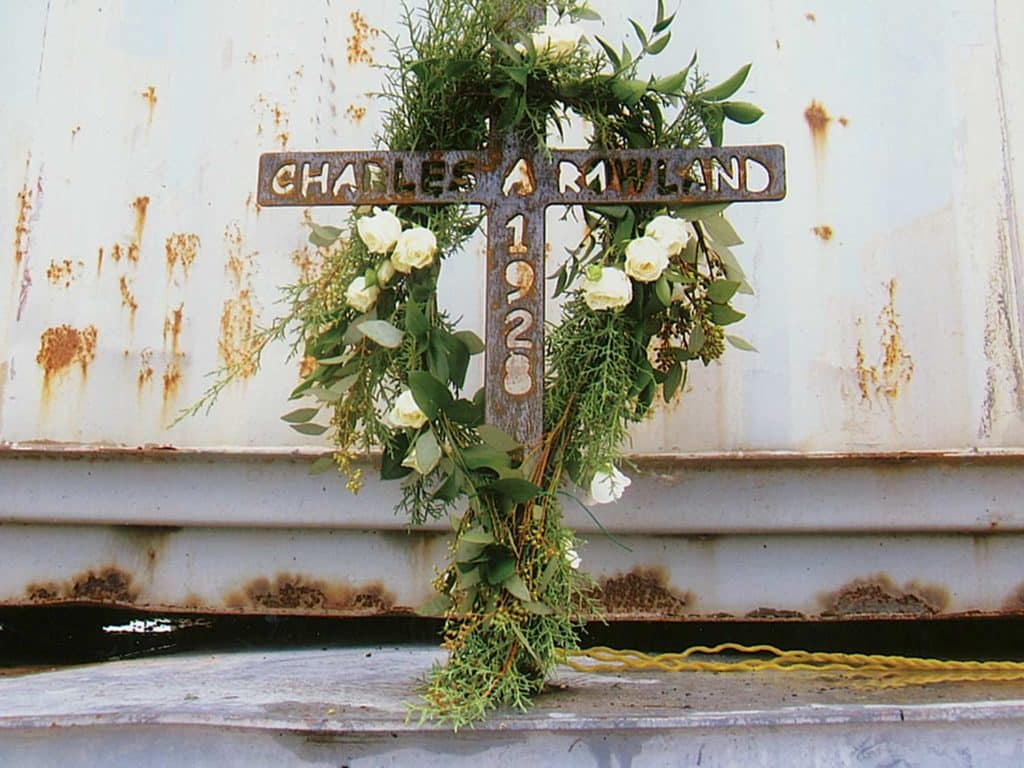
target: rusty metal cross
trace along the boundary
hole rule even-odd
[[[486,418],[529,444],[542,434],[545,210],[550,205],[668,204],[780,200],[785,196],[784,149],[777,145],[693,149],[605,150],[551,150],[549,159],[509,136],[498,146],[491,150],[403,152],[376,151],[267,153],[260,157],[258,203],[263,206],[479,204],[488,209],[487,241],[485,403]],[[764,183],[752,190],[752,168]]]

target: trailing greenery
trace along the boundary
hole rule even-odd
[[[380,448],[382,479],[402,481],[403,499],[398,508],[414,525],[449,514],[454,523],[449,561],[435,577],[436,599],[422,611],[446,617],[447,662],[434,671],[416,708],[421,715],[461,727],[503,704],[526,709],[566,650],[574,649],[582,621],[597,615],[595,583],[580,569],[575,536],[564,525],[558,500],[569,488],[588,489],[598,502],[618,498],[624,481],[617,469],[630,425],[647,416],[659,394],[667,401],[683,391],[689,362],[708,363],[722,355],[725,339],[744,349],[752,347],[722,329],[744,316],[729,304],[735,293],[750,290],[730,248],[740,241],[717,206],[594,205],[583,210],[587,233],[555,275],[555,293],[568,294],[562,318],[547,331],[544,435],[540,444],[524,446],[485,419],[483,391],[464,392],[469,359],[483,351],[482,340],[447,317],[437,304],[437,285],[445,258],[458,250],[479,227],[481,217],[469,207],[397,205],[389,212],[358,209],[346,227],[312,225],[310,235],[320,262],[284,294],[288,312],[254,340],[255,362],[267,342],[295,329],[295,348],[311,365],[291,397],[303,403],[282,418],[302,434],[327,436],[334,444],[333,455],[316,461],[314,472],[340,468],[355,491],[363,481],[353,457]],[[685,148],[721,143],[724,121],[754,122],[761,110],[729,99],[744,83],[749,67],[710,89],[693,59],[682,70],[642,79],[640,63],[666,49],[673,20],[660,3],[650,29],[632,21],[641,49],[573,38],[572,23],[597,16],[575,0],[543,2],[551,26],[533,28],[528,0],[426,0],[421,10],[405,9],[400,33],[390,39],[393,55],[381,96],[387,108],[378,144],[394,150],[483,149],[497,132],[516,132],[546,151],[548,133],[582,117],[589,130],[589,145],[599,148]],[[236,371],[227,370],[193,411],[209,404]]]

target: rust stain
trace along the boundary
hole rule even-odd
[[[144,388],[152,379],[154,372],[152,364],[153,351],[148,348],[141,350],[140,357],[140,364],[137,379],[137,385],[138,393],[140,396]]]
[[[347,60],[350,65],[362,63],[369,64],[374,63],[373,54],[374,48],[372,41],[379,37],[380,30],[369,25],[362,14],[358,11],[352,11],[349,17],[354,33],[346,39]]]
[[[249,52],[246,56],[245,62],[249,64],[254,64],[258,63],[259,59],[258,55],[254,52]]]
[[[812,228],[813,233],[822,240],[827,242],[832,239],[834,233],[832,227],[828,225],[819,225]]]
[[[812,12],[807,12],[804,17],[808,21],[814,23],[817,21],[816,15]]]
[[[132,325],[134,325],[135,318],[138,308],[138,304],[129,286],[127,278],[124,274],[119,277],[119,286],[121,297],[121,305],[129,310]]]
[[[291,261],[298,269],[303,282],[310,282],[320,271],[322,267],[321,262],[313,257],[314,255],[309,246],[304,246],[292,252]]]
[[[45,273],[50,284],[56,287],[60,287],[69,288],[74,279],[73,268],[72,261],[65,259],[59,262],[55,261],[51,261]]]
[[[163,342],[165,350],[170,337],[172,354],[176,357],[179,352],[180,336],[182,328],[183,314],[183,303],[180,303],[177,308],[173,309],[165,318],[163,328]]]
[[[253,338],[255,315],[252,291],[252,281],[253,261],[257,253],[253,251],[247,253],[244,249],[244,239],[240,228],[237,223],[226,228],[225,235],[228,257],[225,269],[234,295],[225,300],[222,309],[218,350],[222,363],[227,367],[234,369],[241,378],[248,378],[256,373],[256,365],[251,356],[255,346]]]
[[[33,191],[26,182],[16,196],[17,202],[17,212],[14,235],[14,258],[16,266],[20,265],[27,256],[30,231],[29,223],[33,205]]]
[[[225,606],[239,610],[252,609],[271,609],[277,611],[295,611],[322,610],[343,612],[349,615],[370,615],[390,612],[395,603],[394,596],[378,582],[371,582],[361,585],[335,584],[290,573],[280,573],[272,581],[263,577],[252,580],[239,589],[225,596]]]
[[[172,357],[171,361],[167,364],[162,376],[163,390],[163,406],[166,416],[166,410],[173,402],[177,396],[182,377],[181,361],[184,356],[180,353]]]
[[[98,247],[97,262],[96,273],[99,277],[102,273],[102,269],[104,257],[104,247]]]
[[[90,569],[65,582],[49,581],[29,584],[26,589],[26,596],[30,602],[85,602],[108,603],[133,603],[137,600],[139,592],[133,584],[132,575],[114,566],[109,566],[95,571]]]
[[[188,278],[189,269],[197,256],[201,241],[198,235],[193,233],[173,233],[165,240],[165,250],[168,281],[172,276],[175,265],[181,265],[184,278]]]
[[[148,114],[148,120],[147,124],[151,126],[157,101],[156,90],[155,86],[151,85],[141,92],[142,98],[147,102]]]
[[[75,125],[71,130],[71,140],[73,143],[81,129],[81,125]]]
[[[857,579],[834,592],[821,595],[818,600],[822,606],[822,616],[845,618],[856,616],[922,616],[940,614],[950,602],[948,592],[940,586],[918,584],[913,581],[900,588],[886,574],[880,574],[864,579]]]
[[[594,594],[600,601],[609,617],[679,617],[691,612],[696,598],[689,592],[678,592],[669,585],[667,572],[663,569],[637,567],[628,573],[600,579],[599,587]]]
[[[839,124],[843,127],[848,127],[850,121],[847,116],[840,116],[838,119]]]
[[[138,255],[141,247],[146,218],[147,209],[151,199],[147,196],[140,196],[133,201],[132,206],[135,212],[135,220],[134,235],[132,243],[129,247],[128,254],[129,259],[133,261],[138,261]]]
[[[911,381],[915,370],[913,359],[906,350],[902,338],[902,330],[895,304],[897,283],[894,278],[886,283],[887,300],[878,317],[877,323],[881,334],[879,360],[874,364],[868,366],[862,340],[858,339],[855,357],[855,369],[862,401],[870,401],[882,396],[891,403],[898,398],[903,387]]]
[[[804,113],[805,119],[814,135],[823,139],[831,119],[823,105],[816,100],[812,100],[811,104],[807,108]]]
[[[366,107],[350,104],[347,108],[345,114],[353,122],[360,123],[366,115],[367,111]]]
[[[46,329],[41,336],[40,348],[35,361],[43,368],[44,374],[43,388],[44,399],[48,399],[50,389],[54,379],[64,373],[74,364],[79,364],[83,379],[87,374],[87,368],[96,355],[97,331],[94,325],[90,325],[80,330],[66,324]]]

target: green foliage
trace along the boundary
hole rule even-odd
[[[470,358],[485,351],[478,335],[458,328],[437,306],[437,284],[445,257],[458,250],[479,227],[482,215],[464,206],[393,206],[403,226],[425,226],[436,235],[439,256],[427,267],[393,275],[387,257],[367,252],[355,224],[371,212],[360,209],[346,226],[310,225],[316,264],[284,292],[285,315],[252,339],[252,366],[267,343],[295,330],[293,353],[303,356],[306,374],[291,396],[306,402],[282,417],[295,431],[330,437],[335,451],[313,463],[314,473],[337,467],[357,492],[363,479],[351,460],[359,453],[381,450],[380,477],[401,482],[402,499],[396,510],[416,525],[448,514],[455,529],[449,561],[435,578],[436,598],[423,610],[446,616],[447,663],[435,670],[416,710],[458,728],[503,704],[525,709],[565,650],[575,648],[580,622],[595,614],[592,581],[573,567],[573,534],[564,527],[557,498],[571,482],[581,487],[619,462],[630,426],[648,415],[659,392],[667,402],[684,390],[689,362],[717,360],[727,342],[743,350],[753,345],[721,330],[744,316],[729,303],[750,288],[730,248],[742,242],[723,214],[725,204],[685,206],[591,205],[582,211],[588,232],[555,275],[555,294],[567,294],[562,319],[547,334],[543,441],[523,447],[498,427],[484,423],[483,392],[463,392]],[[600,38],[557,55],[533,40],[527,17],[534,0],[426,0],[421,10],[404,9],[400,31],[389,38],[392,52],[381,96],[387,108],[378,143],[393,150],[485,149],[494,129],[521,135],[546,152],[549,131],[562,132],[570,118],[585,119],[592,148],[688,148],[722,143],[725,120],[750,124],[762,115],[756,106],[731,99],[747,80],[749,64],[720,84],[709,87],[694,55],[684,68],[658,75],[640,74],[670,45],[673,20],[659,0],[653,25],[630,21],[640,48],[616,47]],[[655,217],[667,215],[692,223],[692,237],[656,281],[632,283],[632,300],[622,309],[597,311],[588,307],[580,288],[583,275],[623,265],[626,247]],[[596,14],[578,0],[547,0],[543,9],[558,20],[593,20]],[[358,277],[376,292],[368,312],[353,309],[345,291]],[[407,391],[424,418],[394,421],[389,415]],[[191,412],[208,405],[239,370],[229,368]]]

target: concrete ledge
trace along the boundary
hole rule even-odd
[[[322,765],[338,766],[508,764],[632,766],[675,765],[726,766],[785,765],[1024,766],[1024,682],[992,684],[940,684],[885,691],[870,691],[802,673],[738,674],[734,675],[641,673],[621,675],[563,672],[533,710],[525,714],[504,712],[460,734],[408,720],[406,705],[440,653],[428,648],[365,648],[334,650],[296,650],[164,657],[100,664],[0,680],[0,765],[175,766],[192,765],[243,766]]]

